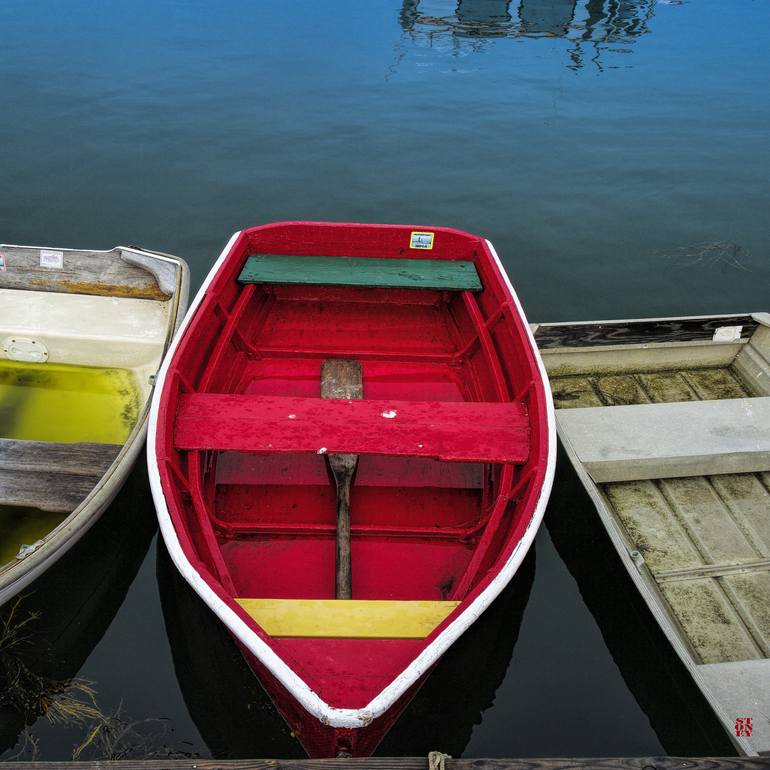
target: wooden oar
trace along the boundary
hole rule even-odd
[[[358,455],[345,453],[326,455],[335,480],[337,493],[336,570],[336,584],[335,595],[337,599],[352,599],[352,576],[350,530],[350,488],[358,460]],[[321,380],[321,397],[325,398],[358,400],[363,398],[361,363],[355,360],[335,359],[328,359],[323,362]]]

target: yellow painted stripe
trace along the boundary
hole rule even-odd
[[[277,637],[389,639],[420,639],[425,637],[449,615],[460,602],[452,601],[335,600],[287,599],[258,599],[236,598],[237,603],[270,635]]]

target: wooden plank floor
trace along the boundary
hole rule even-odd
[[[551,385],[556,409],[609,406],[651,403],[663,403],[698,400],[710,400],[740,398],[755,395],[746,388],[729,366],[714,368],[688,369],[652,372],[635,372],[611,375],[574,375],[551,378]]]
[[[698,663],[770,659],[770,472],[613,482],[599,485],[611,513],[617,520],[629,542],[645,562],[671,612],[689,640]],[[611,375],[573,375],[553,378],[551,382],[556,409],[745,398],[753,395],[729,366],[652,372],[629,372]]]
[[[709,663],[770,658],[770,472],[607,483],[600,486],[612,512],[618,519],[631,543],[640,554],[701,662]]]

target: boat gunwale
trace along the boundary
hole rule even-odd
[[[127,246],[117,245],[109,249],[82,249],[70,247],[59,247],[22,244],[0,243],[0,249],[14,249],[34,251],[50,250],[64,254],[82,254],[91,257],[104,257],[110,255],[115,259],[119,259],[150,274],[155,281],[161,296],[148,297],[125,295],[118,295],[108,292],[77,290],[49,289],[37,288],[35,291],[68,294],[82,294],[122,299],[133,298],[165,303],[174,301],[178,295],[180,288],[185,290],[185,298],[189,297],[189,266],[184,259],[167,253],[135,246]],[[124,252],[150,258],[157,261],[173,265],[176,273],[175,288],[173,293],[164,292],[161,278],[145,265],[132,263],[123,257]],[[121,285],[102,284],[96,287],[100,289],[120,287]],[[4,290],[15,290],[20,287],[0,287]],[[185,273],[180,281],[180,270]]]
[[[530,489],[536,491],[537,498],[530,502],[531,515],[521,535],[506,558],[493,577],[482,577],[457,608],[428,639],[424,648],[401,672],[366,705],[360,708],[336,708],[325,701],[276,653],[259,628],[234,606],[232,597],[220,596],[221,591],[192,564],[180,541],[180,535],[171,516],[164,492],[156,446],[162,397],[168,385],[167,376],[179,344],[205,298],[209,288],[237,246],[248,244],[249,234],[259,228],[251,228],[232,235],[201,286],[184,321],[170,347],[158,375],[150,413],[147,449],[150,484],[158,515],[161,532],[173,561],[186,580],[243,646],[252,654],[304,709],[324,724],[336,728],[362,728],[384,714],[426,674],[446,651],[483,612],[510,581],[530,547],[542,520],[554,477],[556,450],[556,431],[553,404],[546,370],[519,300],[499,257],[489,240],[479,238],[485,245],[491,258],[489,264],[503,292],[507,291],[516,316],[532,372],[539,374],[539,382],[533,381],[530,387],[541,387],[543,434],[539,446],[545,449],[545,459],[536,464]],[[356,226],[349,223],[283,222],[262,226],[266,228],[296,224],[323,224]],[[430,228],[434,231],[470,235],[450,228]],[[404,228],[401,224],[380,227]]]

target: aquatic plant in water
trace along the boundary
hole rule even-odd
[[[108,760],[163,758],[186,758],[198,756],[196,752],[187,752],[169,747],[164,740],[168,732],[168,720],[153,718],[133,720],[122,717],[122,703],[112,715],[101,714],[99,719],[92,725],[81,742],[74,750],[72,756],[73,760],[93,759]]]
[[[0,615],[0,710],[8,709],[18,713],[24,724],[15,745],[15,751],[3,759],[38,759],[41,752],[39,741],[31,726],[42,715],[50,723],[77,730],[84,735],[73,751],[72,758],[110,760],[137,758],[185,758],[198,755],[167,746],[164,739],[168,731],[167,720],[155,718],[132,720],[122,716],[122,703],[113,714],[106,713],[99,707],[94,682],[81,678],[55,679],[38,674],[28,664],[25,658],[32,641],[32,630],[41,613],[22,611],[23,597],[19,597]]]
[[[672,251],[660,254],[665,258],[679,262],[681,267],[689,267],[693,266],[712,267],[721,266],[722,270],[733,269],[745,272],[752,272],[742,261],[750,257],[749,253],[739,244],[729,241],[716,241],[712,242],[702,242],[676,248]]]
[[[30,612],[20,617],[19,609],[23,597],[19,597],[0,618],[0,707],[11,707],[24,718],[25,723],[29,724],[41,715],[45,715],[49,722],[70,724],[83,723],[87,720],[97,718],[100,713],[95,702],[95,691],[90,681],[78,678],[59,680],[39,675],[30,668],[25,659],[24,652],[31,639],[30,628],[39,617],[39,613]]]

